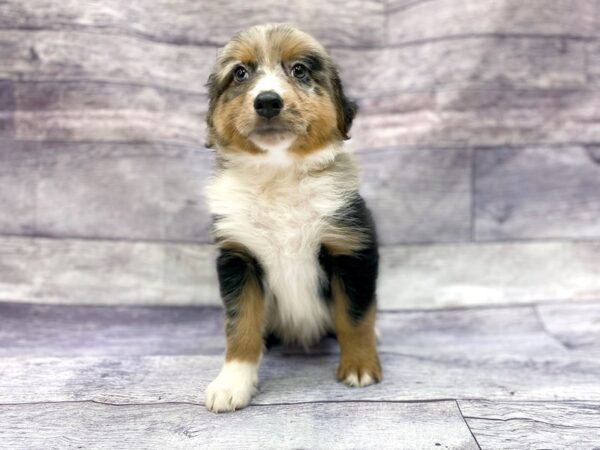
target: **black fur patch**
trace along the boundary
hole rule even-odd
[[[349,301],[348,314],[355,323],[360,321],[375,299],[376,283],[378,275],[379,255],[375,225],[371,214],[361,196],[357,193],[346,206],[336,214],[335,218],[341,225],[360,230],[366,236],[363,248],[348,255],[336,255],[333,260],[333,270],[341,281]]]
[[[341,136],[345,139],[349,139],[348,134],[354,119],[358,111],[358,105],[347,97],[344,92],[342,82],[336,69],[333,69],[332,74],[332,81],[337,109],[342,116],[339,125]]]
[[[331,279],[333,271],[333,257],[326,248],[325,246],[321,246],[320,251],[318,257],[319,263],[322,269],[326,276],[321,285],[321,297],[327,301],[332,301]]]
[[[260,264],[253,256],[248,253],[237,250],[224,249],[220,249],[220,253],[217,259],[217,271],[221,296],[225,309],[226,315],[231,318],[236,315],[239,298],[246,283],[250,277],[254,277],[262,289],[263,270]]]
[[[321,56],[317,54],[311,54],[308,54],[301,58],[301,62],[307,66],[312,73],[321,71],[324,66],[324,62]]]

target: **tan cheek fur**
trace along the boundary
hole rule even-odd
[[[218,103],[213,116],[214,127],[217,133],[219,147],[225,151],[246,151],[250,153],[262,153],[264,152],[260,149],[244,136],[240,131],[250,127],[254,122],[255,111],[246,104],[249,95],[245,94],[237,97],[224,104],[222,100]]]
[[[299,136],[290,150],[299,155],[306,155],[313,152],[338,139],[336,110],[328,94],[318,96],[314,95],[306,95],[298,104],[298,110],[308,125],[305,133]]]

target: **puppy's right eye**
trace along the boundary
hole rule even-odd
[[[247,70],[243,66],[239,66],[234,69],[234,79],[238,82],[242,82],[246,80],[248,78],[249,74]]]

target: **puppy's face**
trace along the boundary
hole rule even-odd
[[[214,73],[210,76],[208,84],[210,100],[208,118],[209,134],[208,145],[216,144],[219,150],[230,153],[261,154],[268,152],[290,152],[300,156],[311,154],[334,142],[348,138],[348,132],[356,112],[356,105],[344,96],[340,79],[335,68],[323,47],[309,35],[287,25],[265,25],[251,28],[237,36],[225,46],[219,55]]]

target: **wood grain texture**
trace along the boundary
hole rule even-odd
[[[0,303],[0,357],[111,356],[178,355],[223,355],[225,348],[223,319],[224,313],[220,307],[174,307],[120,306],[116,307],[67,305],[46,305],[14,303]],[[492,308],[398,312],[394,311],[379,311],[376,324],[380,332],[378,347],[381,352],[418,356],[445,355],[475,356],[498,355],[513,355],[516,348],[520,354],[565,354],[563,334],[567,332],[574,333],[577,328],[573,320],[567,320],[562,333],[554,333],[555,328],[546,325],[554,334],[548,334],[532,306]],[[334,338],[327,338],[311,349],[311,353],[335,355],[340,353]],[[303,350],[295,347],[274,346],[272,351],[279,355],[303,355]],[[558,304],[557,309],[576,312],[582,310],[578,305]],[[593,330],[588,326],[580,334]]]
[[[586,44],[587,68],[587,72],[590,84],[596,87],[600,86],[600,41],[591,41]]]
[[[324,399],[336,401],[423,401],[445,399],[480,399],[510,401],[553,401],[579,400],[600,401],[600,388],[597,375],[600,368],[600,359],[594,355],[563,352],[530,352],[526,349],[514,348],[512,354],[492,351],[486,354],[445,353],[440,345],[436,354],[420,355],[380,352],[384,375],[383,382],[364,389],[352,389],[335,381],[335,372],[339,359],[338,355],[316,354],[284,354],[274,351],[264,357],[260,370],[259,394],[253,399],[253,404],[296,403],[320,401]],[[223,362],[223,355],[205,355],[120,356],[116,355],[65,357],[0,357],[0,403],[56,402],[89,400],[121,404],[168,402],[188,402],[203,404],[205,388],[219,372]]]
[[[218,304],[219,297],[214,264],[214,252],[211,247],[179,244],[156,244],[143,242],[46,239],[26,238],[0,238],[0,271],[4,274],[0,284],[0,298],[22,300],[26,298],[50,303],[119,304]]]
[[[600,306],[594,302],[590,303],[586,303],[569,305],[554,305],[546,304],[537,306],[537,309],[547,331],[553,335],[558,339],[568,348],[576,351],[581,349],[582,351],[600,353]]]
[[[448,149],[440,150],[423,148],[415,149],[396,148],[358,152],[357,156],[361,164],[361,192],[374,215],[381,245],[422,242],[448,242],[467,241],[470,237],[470,211],[471,207],[470,188],[470,161],[471,155],[468,149]]]
[[[542,300],[549,301],[562,299],[581,300],[599,298],[600,284],[597,275],[597,259],[600,254],[600,248],[597,242],[524,242],[512,243],[416,246],[397,246],[384,249],[382,271],[378,289],[378,301],[381,308],[410,307],[414,308],[455,306],[481,304],[523,303]]]
[[[14,121],[15,125],[14,137],[21,140],[106,141],[168,142],[199,146],[203,144],[205,132],[205,118],[208,102],[207,96],[202,94],[184,93],[167,89],[119,83],[51,81],[47,82],[13,82],[15,101]]]
[[[437,89],[431,92],[404,93],[370,97],[359,101],[364,107],[364,114],[358,116],[351,131],[352,139],[348,144],[357,149],[366,148],[424,146],[442,148],[462,146],[468,147],[487,146],[528,146],[532,144],[578,144],[595,143],[600,140],[600,127],[596,126],[600,121],[600,114],[596,106],[599,96],[597,91],[571,89],[546,91],[515,89],[478,89],[458,88],[453,90]]]
[[[7,234],[22,234],[69,238],[96,238],[161,241],[208,242],[211,220],[203,194],[204,187],[213,165],[213,153],[202,147],[196,147],[138,142],[108,143],[90,143],[21,141],[6,143],[6,152],[0,158],[0,177],[5,183],[0,195],[14,214],[0,215],[0,232]]]
[[[0,59],[3,63],[0,67],[0,78],[29,81],[56,81],[60,80],[129,83],[135,85],[148,85],[194,93],[206,93],[205,85],[217,54],[217,47],[179,45],[148,41],[130,36],[120,36],[77,32],[65,33],[58,31],[2,30],[0,34]]]
[[[223,356],[214,354],[218,308],[48,306],[0,303],[0,413],[2,442],[13,448],[122,448],[146,448],[169,443],[169,448],[208,446],[212,448],[251,447],[312,447],[326,441],[326,448],[375,445],[382,448],[585,448],[593,448],[599,435],[600,393],[597,377],[600,361],[590,345],[565,347],[548,333],[541,307],[554,307],[554,313],[573,317],[582,314],[595,315],[598,301],[579,305],[566,302],[562,304],[436,311],[382,312],[380,318],[382,360],[386,375],[382,384],[363,389],[351,389],[333,381],[337,356],[324,344],[306,354],[277,346],[265,355],[261,370],[260,393],[246,410],[227,415],[213,415],[203,407],[203,389],[219,369]],[[566,320],[562,331],[581,332],[575,320]]]
[[[13,112],[15,108],[15,99],[13,83],[9,81],[3,80],[0,83],[0,137],[14,138],[14,116]]]
[[[516,403],[477,401],[459,401],[460,408],[471,430],[475,435],[480,446],[484,449],[512,450],[519,448],[584,449],[597,449],[600,441],[600,404],[596,402],[543,402],[539,403],[521,402]]]
[[[597,194],[600,190],[600,147],[566,147],[550,148],[542,146],[516,149],[511,148],[482,149],[475,152],[475,236],[477,240],[494,240],[552,238],[570,238],[575,239],[600,237],[600,198]]]
[[[208,448],[215,449],[316,448],[339,449],[353,448],[376,449],[406,449],[443,448],[462,450],[472,450],[478,448],[453,401],[420,404],[386,403],[324,403],[260,407],[251,407],[233,414],[219,415],[209,412],[202,406],[173,404],[169,405],[118,406],[87,403],[7,406],[0,406],[0,419],[3,423],[0,438],[14,449],[47,448],[117,448],[140,449],[154,448],[187,449]],[[33,426],[35,434],[30,432]]]
[[[295,0],[283,3],[276,0],[269,0],[250,5],[230,0],[215,2],[190,3],[186,0],[161,0],[153,3],[153,8],[148,8],[143,1],[124,2],[120,0],[105,1],[100,4],[87,4],[75,1],[57,3],[53,0],[36,0],[23,3],[16,0],[10,0],[0,4],[0,28],[13,29],[45,29],[86,32],[96,34],[130,35],[145,40],[181,45],[223,45],[237,32],[253,25],[271,22],[290,22],[315,35],[326,45],[359,46],[385,44],[386,29],[385,2],[376,0],[360,1],[347,1],[337,0],[318,3]]]
[[[558,38],[535,39],[531,38],[502,38],[483,36],[426,42],[408,46],[360,49],[331,49],[332,56],[340,66],[342,78],[348,79],[349,93],[380,94],[408,90],[422,90],[443,87],[493,88],[504,87],[537,88],[565,88],[584,87],[586,83],[585,58],[585,44],[577,40],[566,40]]]
[[[549,2],[542,0],[533,0],[525,2],[518,0],[469,0],[457,2],[451,0],[417,1],[391,0],[389,8],[389,41],[393,44],[477,34],[556,36],[561,35],[568,37],[598,37],[599,17],[597,13],[597,4],[596,0],[574,2],[567,0],[556,0]]]
[[[0,203],[1,207],[0,218],[0,229],[2,233],[22,235],[34,232],[35,226],[35,220],[37,160],[21,154],[22,158],[8,160],[8,155],[15,156],[10,145],[2,145],[0,140]]]
[[[214,249],[208,245],[117,241],[2,237],[0,241],[0,270],[4,275],[0,282],[0,298],[19,301],[77,304],[93,304],[220,305],[214,263]],[[600,282],[597,275],[599,248],[597,242],[525,242],[521,243],[387,246],[381,249],[382,258],[377,302],[382,309],[414,308],[433,308],[482,304],[529,303],[533,301],[588,300],[600,297]]]
[[[129,357],[148,355],[180,355],[193,354],[223,355],[225,342],[222,309],[214,307],[176,307],[74,306],[8,303],[4,302],[0,304],[1,323],[0,336],[0,356],[103,356],[107,355]]]

